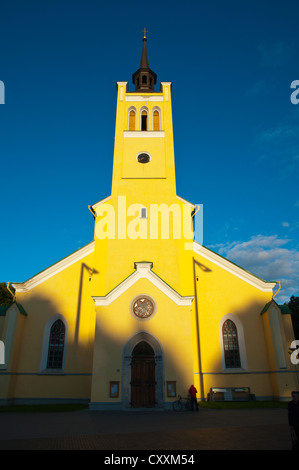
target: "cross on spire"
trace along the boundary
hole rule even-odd
[[[157,75],[150,69],[147,51],[147,47],[146,45],[147,41],[146,34],[148,32],[145,27],[143,31],[143,45],[141,58],[140,65],[139,69],[134,73],[132,77],[135,87],[135,91],[140,92],[146,92],[144,93],[154,92],[154,86],[157,80]]]

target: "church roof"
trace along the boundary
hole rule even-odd
[[[216,264],[227,271],[264,292],[272,292],[277,283],[276,281],[266,281],[248,271],[229,260],[214,252],[208,248],[201,245],[194,240],[193,245],[194,252],[212,262]]]
[[[0,316],[6,316],[7,311],[14,305],[16,305],[20,313],[21,313],[26,316],[27,316],[27,314],[25,310],[21,304],[15,301],[8,305],[0,306]]]
[[[94,240],[88,244],[67,256],[61,260],[42,271],[26,281],[22,283],[10,283],[14,288],[16,292],[26,292],[30,290],[48,279],[53,276],[65,269],[74,263],[80,260],[94,251]]]
[[[271,299],[264,307],[261,312],[261,315],[269,310],[270,307],[273,302],[280,310],[282,315],[283,314],[291,314],[291,311],[287,304],[282,305],[278,305],[275,301],[274,299]]]

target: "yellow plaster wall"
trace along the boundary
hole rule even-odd
[[[122,356],[125,345],[130,338],[141,331],[145,331],[155,337],[162,346],[164,357],[164,382],[171,380],[177,381],[177,392],[185,396],[193,380],[192,336],[191,329],[191,306],[178,306],[156,287],[146,279],[140,279],[109,306],[103,307],[96,307],[97,315],[93,372],[93,381],[92,402],[114,401],[109,395],[109,381],[121,381]],[[131,300],[142,293],[151,296],[157,304],[156,314],[147,320],[138,320],[131,312]]]
[[[90,254],[47,280],[26,293],[17,293],[17,299],[28,313],[28,316],[22,318],[22,327],[14,350],[12,372],[20,374],[12,378],[15,397],[25,398],[29,397],[40,398],[89,398],[90,390],[93,353],[93,348],[95,321],[95,311],[90,289],[90,274],[93,267],[93,254]],[[68,326],[68,332],[66,350],[66,359],[64,371],[66,375],[46,377],[41,372],[41,363],[42,349],[45,327],[48,320],[56,314],[62,315]],[[68,374],[88,374],[77,376]]]

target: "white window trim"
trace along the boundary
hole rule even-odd
[[[129,120],[130,112],[133,111],[134,111],[135,115],[135,130],[136,132],[137,120],[137,115],[136,108],[133,106],[132,106],[128,108],[127,117],[127,131],[129,131]]]
[[[152,113],[152,118],[153,128],[154,126],[154,113],[156,110],[159,114],[159,127],[158,131],[161,131],[161,109],[159,107],[155,106],[154,108],[153,106]]]
[[[149,131],[150,127],[149,118],[149,109],[145,106],[144,106],[140,108],[140,112],[139,127],[141,132],[144,132]],[[145,111],[147,114],[147,127],[146,131],[142,131],[142,113]]]
[[[62,374],[64,373],[66,353],[67,343],[68,329],[68,325],[64,317],[60,314],[55,314],[49,318],[45,326],[44,333],[42,348],[41,360],[40,365],[40,373],[58,374]],[[65,329],[64,347],[63,356],[62,369],[48,369],[47,366],[49,343],[51,329],[53,325],[57,320],[61,320],[64,323]]]
[[[240,320],[236,315],[232,314],[226,314],[221,320],[219,324],[220,343],[221,347],[222,369],[224,372],[235,373],[246,371],[248,370],[246,350],[244,332],[242,324]],[[225,362],[225,355],[223,339],[223,335],[222,331],[223,325],[227,320],[231,320],[235,325],[237,330],[239,350],[241,366],[240,368],[227,368]]]

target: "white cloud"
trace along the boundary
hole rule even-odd
[[[280,239],[276,235],[270,236],[258,235],[251,237],[251,240],[245,242],[237,241],[212,247],[216,252],[257,276],[267,281],[281,281],[281,290],[277,296],[278,302],[288,301],[291,295],[299,295],[299,250],[286,247],[291,240],[285,239]]]

